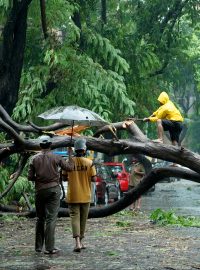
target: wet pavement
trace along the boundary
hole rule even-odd
[[[88,220],[85,243],[88,247],[79,254],[73,253],[74,242],[71,235],[71,228],[69,218],[62,218],[58,219],[56,231],[56,246],[62,250],[58,255],[53,255],[35,254],[34,249],[35,219],[26,219],[4,220],[0,220],[0,270],[191,270],[200,269],[200,228],[189,227],[189,228],[173,226],[159,226],[150,222],[149,217],[150,212],[158,208],[166,210],[174,209],[177,214],[188,215],[200,215],[200,185],[189,181],[183,181],[168,183],[160,183],[156,185],[155,191],[142,197],[142,212],[136,214],[131,211],[125,210],[115,215],[105,218]]]
[[[147,195],[143,196],[142,201],[142,210],[149,212],[154,210],[158,208],[168,211],[172,209],[179,215],[196,216],[200,216],[200,184],[191,181],[183,180],[177,181],[177,180],[169,183],[165,182],[157,183],[155,187],[155,191],[147,193]]]

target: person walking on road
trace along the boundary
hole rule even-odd
[[[170,137],[172,144],[173,145],[177,145],[179,144],[179,140],[180,134],[183,128],[183,124],[182,123],[184,119],[183,118],[180,112],[169,98],[168,94],[166,92],[162,92],[158,97],[158,101],[159,101],[161,106],[149,117],[148,118],[144,118],[143,121],[157,122],[158,139],[153,141],[163,143],[163,131],[169,131]]]
[[[92,160],[85,157],[86,151],[86,141],[87,140],[83,139],[76,140],[74,145],[75,153],[75,157],[73,157],[74,164],[74,169],[68,173],[67,172],[68,178],[67,201],[69,208],[73,237],[75,240],[75,245],[74,252],[79,252],[85,247],[82,242],[85,232],[86,225],[91,199],[91,182],[96,182],[96,170],[93,164]]]
[[[49,136],[44,135],[39,138],[41,152],[33,156],[31,160],[28,172],[28,180],[35,182],[35,203],[37,220],[36,223],[35,250],[37,252],[42,252],[43,246],[45,243],[45,254],[55,254],[60,250],[55,248],[55,229],[57,216],[60,204],[60,199],[61,191],[59,186],[60,180],[59,167],[67,171],[71,171],[74,166],[73,160],[70,157],[68,162],[61,157],[52,153],[50,149],[52,142]]]
[[[137,160],[133,160],[132,165],[129,181],[129,190],[137,186],[138,185],[145,174],[145,169],[143,165]],[[135,211],[140,211],[141,207],[141,196],[132,204],[131,204],[129,209]]]

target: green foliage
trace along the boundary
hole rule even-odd
[[[108,251],[105,253],[109,256],[119,256],[119,253],[113,250],[112,251]]]
[[[200,124],[199,120],[195,118],[194,121],[191,122],[189,126],[188,134],[189,138],[190,149],[195,152],[200,153],[200,146],[199,137],[198,135],[200,131]]]
[[[10,0],[0,0],[0,8],[2,8],[6,10],[7,10],[12,7],[12,1]]]
[[[125,221],[117,221],[116,224],[116,226],[121,227],[129,227],[133,224],[131,222]]]
[[[35,106],[35,102],[41,102],[43,101],[39,98],[41,94],[45,88],[46,83],[49,77],[49,69],[46,68],[48,67],[43,66],[39,66],[37,67],[30,67],[27,71],[22,73],[21,81],[21,85],[22,89],[20,92],[18,101],[16,105],[16,107],[13,112],[13,117],[19,121],[27,119],[32,113]]]
[[[16,120],[24,121],[28,118],[33,118],[42,111],[54,106],[76,104],[94,110],[107,120],[112,120],[116,116],[115,112],[120,112],[120,115],[134,115],[134,107],[135,103],[129,98],[123,74],[129,72],[129,66],[125,59],[121,56],[120,50],[111,45],[110,40],[101,36],[102,35],[86,27],[81,33],[85,39],[86,45],[85,51],[79,53],[76,43],[78,44],[80,36],[80,30],[71,19],[74,11],[78,11],[81,7],[68,1],[58,0],[47,4],[48,27],[52,30],[48,40],[41,46],[41,39],[32,40],[34,34],[39,37],[37,24],[39,23],[37,13],[39,5],[35,3],[31,4],[30,15],[32,22],[28,31],[26,56],[23,74],[21,79],[19,99],[13,115]],[[62,40],[59,42],[53,34],[60,29],[63,35]],[[46,86],[49,81],[52,81],[55,85],[54,89],[50,91]],[[55,9],[60,11],[55,14]],[[94,53],[98,50],[98,55]],[[39,98],[42,96],[46,98]]]
[[[169,211],[165,211],[159,208],[157,209],[151,213],[150,218],[153,221],[160,225],[164,225],[162,226],[169,225],[179,226],[190,227],[200,227],[200,219],[192,216],[190,217],[177,216],[174,212],[173,210]]]
[[[132,212],[131,211],[123,210],[119,212],[118,212],[115,214],[113,214],[117,217],[126,217],[124,218],[132,216]]]
[[[4,204],[8,204],[12,202],[12,201],[16,201],[20,203],[22,207],[23,206],[26,205],[23,196],[22,197],[23,192],[28,194],[29,199],[32,204],[34,203],[34,188],[33,184],[29,181],[25,175],[26,175],[26,168],[25,168],[22,175],[18,177],[18,178],[14,185],[7,194],[1,201]],[[10,180],[10,176],[16,169],[16,164],[18,164],[18,159],[19,159],[18,155],[12,155],[9,164],[9,166],[6,166],[3,162],[0,166],[0,193],[4,192],[12,180],[11,178]]]
[[[2,199],[2,203],[7,204],[12,202],[13,201],[17,201],[22,204],[20,205],[24,205],[26,204],[22,196],[22,193],[25,192],[29,194],[31,203],[35,202],[34,201],[34,189],[32,183],[29,182],[26,177],[20,176],[12,188],[4,198]],[[9,184],[10,180],[10,175],[9,171],[5,168],[1,168],[0,173],[0,193],[1,193],[6,189]]]
[[[26,221],[27,219],[28,218],[13,215],[5,214],[0,217],[0,221],[8,222],[21,221]],[[1,235],[0,237],[1,239]]]
[[[6,140],[5,135],[3,132],[0,132],[0,143],[2,143]]]
[[[26,179],[28,178],[21,176],[20,176],[16,182],[13,188],[13,197],[18,198],[20,198],[22,193],[27,191],[29,192],[33,191],[33,186],[31,182]]]
[[[86,28],[83,34],[86,40],[87,48],[88,52],[92,52],[93,56],[97,59],[98,57],[100,58],[102,57],[107,65],[111,68],[113,67],[114,71],[120,75],[124,75],[122,74],[129,71],[129,65],[124,58],[121,57],[121,53],[120,50],[115,48],[111,43],[109,39],[103,37],[99,34],[92,31]]]
[[[29,11],[26,50],[23,73],[21,78],[19,99],[13,114],[16,120],[24,121],[28,118],[34,119],[40,113],[55,106],[76,104],[94,110],[107,120],[114,121],[120,121],[128,115],[136,115],[140,117],[149,116],[157,107],[157,96],[162,90],[166,90],[182,108],[183,112],[187,115],[187,109],[182,97],[184,92],[186,102],[192,86],[192,94],[198,99],[199,87],[199,73],[198,69],[199,49],[199,34],[198,13],[196,9],[197,0],[182,3],[178,1],[117,1],[113,0],[107,1],[107,21],[106,25],[101,19],[101,7],[99,1],[76,1],[54,0],[46,2],[46,12],[48,31],[48,39],[43,40],[41,33],[40,8],[38,1],[32,1]],[[149,124],[148,135],[154,137],[155,127]],[[75,15],[80,15],[81,29],[75,24],[76,20]],[[185,5],[182,9],[179,5]]]
[[[5,189],[8,183],[9,175],[9,174],[8,170],[0,165],[0,193],[2,193]],[[7,199],[3,199],[3,203],[7,202]]]

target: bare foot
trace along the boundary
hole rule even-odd
[[[168,166],[175,167],[179,167],[178,164],[174,163],[173,163]]]
[[[163,143],[163,140],[161,139],[156,139],[151,141],[158,143]]]
[[[128,127],[135,122],[132,120],[126,120],[128,121],[124,121],[122,125],[124,127],[122,128],[127,128]]]

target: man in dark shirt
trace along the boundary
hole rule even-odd
[[[56,254],[59,250],[55,248],[54,243],[55,245],[55,229],[56,221],[60,203],[60,197],[61,193],[59,183],[60,180],[59,175],[59,167],[67,171],[71,171],[74,166],[74,162],[70,156],[68,163],[61,157],[52,153],[50,149],[52,142],[49,136],[44,135],[39,138],[40,142],[41,152],[33,156],[30,165],[28,173],[28,180],[35,182],[35,202],[37,218],[36,225],[36,229],[35,248],[36,252],[41,252],[45,241],[45,254]]]

